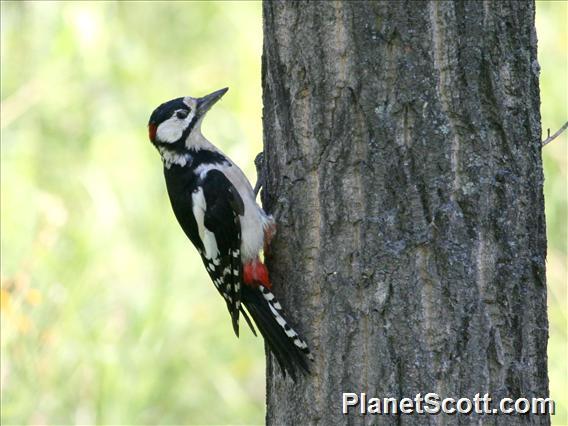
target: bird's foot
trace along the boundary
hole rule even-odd
[[[254,189],[255,198],[257,196],[261,188],[265,183],[265,178],[264,157],[264,152],[260,152],[256,157],[254,161],[257,173],[257,180]]]

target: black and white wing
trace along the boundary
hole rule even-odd
[[[239,216],[244,215],[244,203],[238,192],[225,175],[219,170],[211,169],[200,179],[197,186],[192,195],[192,209],[198,228],[200,238],[203,244],[203,248],[200,252],[205,266],[216,288],[225,300],[232,319],[233,328],[237,337],[239,333],[239,312],[243,312],[241,305],[242,264],[240,251],[241,233]]]

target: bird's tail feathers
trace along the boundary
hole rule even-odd
[[[290,327],[283,315],[282,308],[272,292],[263,285],[259,285],[258,288],[252,288],[247,286],[243,286],[243,300],[247,309],[265,340],[270,350],[274,355],[284,374],[288,373],[295,381],[297,368],[303,373],[310,373],[308,359],[314,361],[306,343],[298,334],[294,329]]]

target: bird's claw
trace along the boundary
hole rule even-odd
[[[261,188],[264,184],[265,176],[263,164],[264,162],[264,152],[260,152],[256,157],[254,161],[257,173],[257,180],[254,189],[254,193],[255,197],[257,196]]]

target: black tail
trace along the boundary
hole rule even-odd
[[[256,289],[247,286],[243,286],[242,293],[242,299],[245,306],[252,317],[262,335],[278,362],[284,374],[289,373],[293,380],[296,381],[296,370],[299,368],[301,373],[310,373],[309,367],[307,359],[313,360],[307,345],[301,337],[288,324],[283,315],[281,304],[275,298],[272,292],[265,287],[261,285]]]

